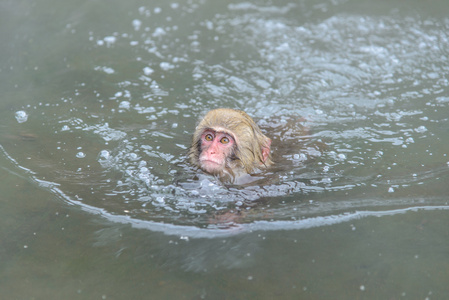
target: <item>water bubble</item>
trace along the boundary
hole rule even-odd
[[[420,126],[417,128],[413,130],[417,131],[415,132],[422,133],[427,131],[427,128],[424,126]]]
[[[15,117],[18,123],[23,123],[27,121],[28,117],[27,113],[24,111],[18,111],[15,113]]]
[[[103,71],[108,74],[112,74],[116,71],[115,70],[109,67],[103,67]]]
[[[127,156],[130,160],[135,161],[140,157],[135,153],[129,153]]]
[[[77,158],[83,158],[87,155],[86,154],[82,152],[78,152],[76,155]]]
[[[149,174],[150,172],[148,168],[146,167],[141,167],[140,169],[140,173],[143,174]]]
[[[167,62],[161,62],[160,65],[161,69],[165,71],[167,71],[171,69],[174,69],[175,67],[175,66]]]
[[[130,102],[128,101],[123,101],[119,104],[119,108],[122,109],[128,109],[129,111],[130,107]]]
[[[329,183],[327,184],[332,183],[332,181],[329,177],[325,177],[327,178],[324,178],[320,181],[324,183]]]
[[[132,24],[135,30],[137,31],[139,30],[142,23],[140,20],[136,19],[135,18],[132,22]]]
[[[165,35],[166,33],[164,29],[160,27],[158,27],[158,29],[157,27],[152,35],[154,37],[159,37]]]
[[[109,67],[103,66],[104,67],[98,66],[93,69],[97,71],[102,71],[106,73],[107,74],[111,74],[115,73],[115,70]]]
[[[112,46],[110,45],[116,42],[116,37],[112,36],[107,36],[103,39],[104,41],[105,43],[106,41],[107,47]]]
[[[106,150],[101,150],[99,155],[99,159],[102,159],[106,160],[110,158],[110,152]]]
[[[337,158],[342,161],[346,159],[346,155],[341,153],[337,155]]]
[[[154,71],[153,69],[149,67],[145,67],[144,69],[143,67],[143,71],[146,76],[147,76],[151,75]]]
[[[303,161],[307,160],[307,155],[303,153],[299,153],[301,154],[295,154],[293,155],[293,159],[299,161]]]

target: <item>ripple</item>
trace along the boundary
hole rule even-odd
[[[362,217],[387,215],[441,206],[448,175],[447,160],[447,93],[449,82],[442,74],[449,73],[447,19],[431,18],[425,22],[416,16],[390,14],[366,16],[347,12],[331,16],[312,12],[330,8],[326,5],[307,11],[300,4],[268,5],[243,2],[225,6],[225,10],[201,9],[202,4],[183,3],[160,7],[140,7],[136,12],[123,16],[125,27],[117,25],[100,33],[89,32],[85,44],[93,53],[86,74],[63,73],[64,89],[60,96],[14,109],[18,129],[2,141],[3,152],[19,169],[26,170],[39,185],[52,191],[68,202],[117,222],[127,222],[163,232],[202,236],[227,235],[231,226],[236,232],[325,226]],[[245,109],[273,140],[273,150],[278,157],[273,168],[252,177],[247,185],[225,185],[216,178],[202,173],[188,164],[186,154],[197,118],[207,110],[220,106]],[[215,224],[214,219],[238,211],[242,217],[227,224]],[[29,132],[37,137],[25,147],[16,147]],[[310,129],[299,137],[299,125]],[[168,9],[171,19],[160,18]]]

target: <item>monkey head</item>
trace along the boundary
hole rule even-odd
[[[211,174],[220,176],[224,174],[228,174],[234,177],[242,173],[250,174],[259,169],[264,168],[272,164],[270,150],[271,140],[263,134],[255,122],[245,112],[232,109],[220,108],[208,112],[200,122],[194,132],[192,145],[189,150],[189,157],[192,164]]]

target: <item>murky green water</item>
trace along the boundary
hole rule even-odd
[[[259,1],[255,2],[207,1],[33,1],[25,0],[0,2],[0,167],[0,292],[5,299],[444,299],[449,297],[449,9],[445,1]],[[246,110],[275,141],[274,152],[293,149],[290,153],[276,156],[277,165],[260,180],[246,186],[227,186],[189,166],[185,156],[196,121],[207,110],[221,106]],[[308,139],[297,141],[284,129],[303,117],[312,134]]]

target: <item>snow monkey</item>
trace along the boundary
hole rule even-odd
[[[193,142],[188,153],[191,163],[206,172],[221,178],[230,176],[232,183],[237,178],[243,175],[253,173],[265,168],[272,164],[270,149],[271,143],[271,139],[265,136],[252,118],[243,111],[225,108],[220,108],[209,111],[200,122],[196,128],[193,137]]]

